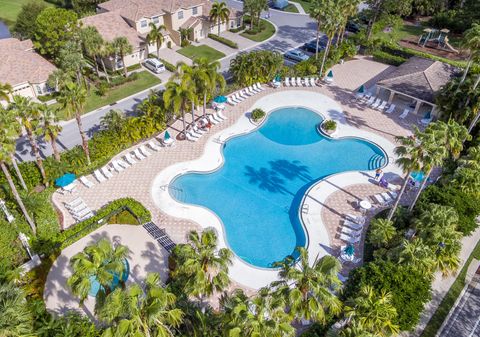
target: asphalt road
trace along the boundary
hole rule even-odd
[[[269,15],[269,19],[277,28],[276,35],[265,42],[259,44],[252,47],[248,51],[257,49],[270,50],[275,50],[282,53],[299,46],[315,37],[316,29],[316,25],[311,18],[307,15],[288,13],[275,10],[271,10],[263,13],[262,17]],[[118,109],[123,111],[128,115],[134,113],[135,106],[148,96],[148,90],[105,108],[96,110],[87,114],[82,117],[83,126],[90,138],[98,129],[99,131],[101,118],[111,109]],[[65,122],[62,122],[63,129],[58,138],[58,146],[61,151],[71,148],[82,143],[75,120]],[[29,143],[24,135],[17,140],[17,159],[21,161],[29,161],[34,159]],[[40,139],[39,144],[42,156],[46,157],[52,154],[51,146]],[[221,60],[221,72],[228,77],[228,71],[230,60],[236,56],[232,55]],[[238,9],[242,9],[242,2],[234,0],[226,0],[230,6]],[[156,85],[153,89],[163,89],[163,85]]]
[[[452,314],[442,330],[438,335],[438,337],[480,337],[480,277],[478,273],[468,287],[458,304],[453,310]]]

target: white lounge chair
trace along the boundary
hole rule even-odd
[[[253,85],[249,87],[251,91],[255,94],[259,93],[261,91],[259,90],[257,88],[256,89],[254,85]]]
[[[255,85],[254,83],[254,85],[258,90],[263,91],[264,89],[258,81]]]
[[[230,96],[230,100],[235,104],[232,105],[235,105],[241,102],[241,100],[239,100],[236,93],[235,93]]]
[[[361,236],[361,229],[360,231],[352,229],[348,227],[342,227],[342,233],[352,236],[352,237],[356,237]]]
[[[84,176],[82,176],[79,178],[82,183],[88,188],[90,188],[94,186],[94,182],[93,184],[89,179]]]
[[[310,81],[309,77],[304,77],[303,82],[305,87],[306,85],[306,87],[310,86]]]
[[[71,193],[75,192],[77,187],[77,184],[74,180],[73,182],[63,187],[62,188],[63,191]]]
[[[147,144],[151,149],[155,151],[159,151],[160,149],[160,147],[156,145],[153,141],[154,140],[150,140]]]
[[[246,92],[245,90],[241,90],[239,94],[241,98],[242,97],[243,99],[247,99],[249,96]]]
[[[235,93],[237,101],[239,102],[243,102],[241,101],[245,100],[245,96],[244,98],[240,93],[241,92],[236,92],[238,93]]]
[[[381,99],[379,98],[377,98],[373,104],[372,103],[371,108],[375,108],[374,109],[378,107],[381,103]]]
[[[356,237],[352,237],[348,235],[342,233],[341,235],[340,233],[340,239],[349,243],[354,244],[360,242],[361,236]]]
[[[233,101],[232,96],[228,96],[227,99],[227,103],[228,103],[233,106],[235,106],[237,103]]]
[[[299,86],[303,86],[303,83],[301,78],[299,77],[298,76],[296,80],[297,82],[298,87]]]
[[[117,162],[119,165],[125,169],[129,167],[131,165],[129,164],[124,161],[120,159],[118,159]]]
[[[111,164],[114,170],[115,170],[120,173],[121,172],[125,169],[121,166],[119,164],[117,160],[112,160]]]
[[[139,148],[140,152],[147,157],[152,155],[152,153],[147,150],[145,146],[146,145],[141,145]]]
[[[386,202],[386,203],[390,203],[394,200],[393,199],[387,192],[382,192],[381,195]]]
[[[137,163],[137,162],[130,153],[127,153],[124,157],[127,163],[131,165],[133,165]]]
[[[290,82],[289,77],[286,77],[284,81],[284,85],[287,87],[289,87],[290,86]]]
[[[84,203],[83,199],[80,197],[78,197],[72,200],[73,201],[67,202],[65,203],[65,207],[68,209],[73,208]]]
[[[373,199],[378,203],[381,205],[384,205],[385,203],[385,201],[381,195],[382,194],[375,194],[374,196],[373,194]]]
[[[344,221],[344,226],[349,227],[353,229],[358,231],[363,229],[363,225],[362,224],[358,224],[351,221],[347,219],[347,220]]]
[[[140,160],[144,160],[146,157],[141,153],[140,152],[138,148],[137,148],[133,150],[133,152],[136,158]]]
[[[186,132],[186,139],[190,141],[195,142],[199,139],[197,138],[192,136],[190,132]]]
[[[200,128],[199,128],[197,124],[196,123],[193,127],[194,132],[201,135],[205,134],[207,131]]]
[[[113,177],[113,174],[109,171],[108,167],[105,166],[101,168],[101,171],[106,178],[109,179]]]
[[[364,216],[360,216],[349,214],[347,214],[346,217],[347,219],[352,221],[358,224],[362,224],[362,226],[365,222],[365,218]]]
[[[94,173],[94,175],[98,182],[101,183],[107,180],[99,170],[95,170]]]
[[[219,123],[215,118],[214,120],[214,118],[210,113],[208,116],[209,121],[213,124],[216,125]]]
[[[410,109],[406,108],[405,108],[401,115],[398,117],[401,119],[405,119],[408,115],[410,113]]]
[[[395,108],[396,108],[395,104],[391,104],[387,110],[386,109],[385,113],[390,114],[393,112],[394,112]]]
[[[311,79],[310,77],[310,83],[312,87],[315,87],[316,85],[316,79],[312,77]]]
[[[84,203],[81,204],[77,206],[78,207],[68,209],[71,214],[79,214],[85,210],[86,209],[90,210],[89,209],[88,206]]]
[[[366,94],[365,92],[362,99],[365,101],[369,101],[367,100],[371,99],[372,95],[373,94],[367,91]],[[372,102],[373,104],[373,101]]]
[[[252,89],[251,91],[251,86],[248,87],[244,89],[245,93],[249,96],[253,96],[255,93]]]
[[[387,104],[387,101],[383,100],[385,101],[382,101],[380,105],[378,106],[378,110],[384,110]]]
[[[376,98],[375,96],[372,96],[367,100],[366,105],[370,105],[374,103]]]
[[[225,120],[228,118],[221,112],[223,111],[219,110],[217,112],[217,116],[223,120]]]

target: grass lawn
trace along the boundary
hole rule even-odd
[[[309,13],[310,7],[312,6],[312,2],[308,1],[300,0],[290,0],[292,1],[300,4],[303,8],[306,13]]]
[[[121,99],[146,89],[157,84],[161,83],[161,80],[147,71],[138,72],[138,79],[124,84],[114,88],[107,92],[105,96],[99,96],[95,89],[91,90],[89,95],[87,97],[84,112],[87,113],[101,107],[115,102]],[[60,115],[60,120],[66,120],[70,118],[64,115]]]
[[[264,41],[274,35],[275,31],[275,27],[269,21],[262,19],[262,24],[264,25],[264,29],[258,33],[253,35],[246,32],[239,34],[242,36],[251,40],[258,42]]]
[[[4,21],[8,25],[10,26],[14,24],[18,15],[21,10],[22,6],[33,0],[0,0],[0,20]],[[35,0],[43,3],[48,6],[53,6],[53,5],[42,0]]]
[[[288,4],[283,10],[283,11],[293,13],[299,13],[299,12],[296,6],[292,4]]]
[[[434,337],[441,326],[465,285],[465,279],[467,270],[470,263],[473,258],[480,259],[480,241],[479,241],[466,262],[463,268],[458,275],[457,278],[442,301],[421,335],[421,337]]]
[[[193,60],[196,58],[200,57],[204,57],[208,59],[210,61],[214,61],[219,59],[225,56],[225,54],[214,49],[206,45],[198,45],[200,46],[189,45],[189,46],[179,49],[177,52]]]

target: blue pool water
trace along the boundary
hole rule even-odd
[[[385,157],[382,150],[373,144],[359,139],[351,138],[340,140],[331,140],[321,135],[316,128],[322,120],[321,116],[314,112],[304,108],[284,108],[272,112],[266,122],[257,130],[251,133],[234,138],[226,142],[223,151],[225,161],[223,166],[211,173],[187,173],[178,177],[171,183],[170,194],[180,202],[202,206],[214,211],[223,223],[228,243],[237,256],[256,267],[271,267],[272,262],[279,261],[290,255],[294,255],[295,246],[306,246],[307,236],[299,218],[299,205],[307,189],[318,180],[335,173],[356,170],[373,170],[385,165]]]
[[[112,282],[110,286],[110,288],[112,291],[117,288],[120,284],[120,279],[122,282],[126,282],[129,276],[129,264],[127,260],[124,260],[124,270],[121,276],[114,272],[110,272],[113,276]],[[104,290],[97,279],[95,276],[90,276],[89,281],[90,279],[90,285],[89,295],[95,297],[100,290],[100,289]]]

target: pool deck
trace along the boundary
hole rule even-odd
[[[187,233],[191,230],[199,230],[205,227],[215,227],[219,233],[220,246],[226,246],[222,228],[218,218],[211,212],[203,208],[187,206],[178,203],[170,197],[166,187],[173,177],[195,167],[204,170],[211,170],[217,168],[223,160],[220,153],[221,142],[235,134],[252,131],[255,127],[248,118],[248,112],[257,106],[269,110],[283,106],[302,106],[307,107],[337,121],[339,137],[353,135],[373,141],[383,148],[393,160],[394,137],[411,135],[412,126],[417,124],[418,116],[410,116],[405,120],[400,120],[397,114],[387,115],[367,107],[355,99],[352,92],[362,84],[369,83],[392,71],[392,67],[363,58],[359,58],[334,67],[335,81],[333,85],[311,88],[307,87],[274,89],[266,86],[266,90],[233,107],[228,106],[226,113],[228,120],[212,128],[209,133],[196,142],[177,140],[175,147],[163,148],[157,153],[151,151],[153,155],[120,173],[116,173],[107,182],[99,183],[91,176],[87,177],[96,184],[90,189],[80,185],[77,191],[71,195],[54,194],[53,200],[64,216],[64,228],[71,226],[74,222],[62,204],[80,195],[92,209],[97,209],[110,201],[123,197],[132,197],[143,203],[152,213],[153,220],[169,234],[175,242],[185,242]],[[379,187],[371,182],[372,172],[350,172],[332,176],[316,184],[310,191],[306,199],[309,204],[309,214],[303,217],[309,233],[311,258],[315,258],[315,254],[335,253],[340,242],[336,237],[341,216],[346,209],[338,210],[338,218],[328,216],[338,201],[334,196],[344,192],[358,199],[378,192]],[[253,268],[237,258],[231,269],[231,277],[237,283],[247,288],[258,289],[277,277],[274,271]],[[393,165],[391,160],[389,165],[383,170],[390,178],[401,181],[401,171]],[[182,129],[182,121],[176,121],[168,130],[175,137]],[[132,148],[119,154],[116,158],[120,158]],[[191,114],[187,114],[187,122],[191,121]],[[198,111],[196,117],[200,116],[202,111]]]

